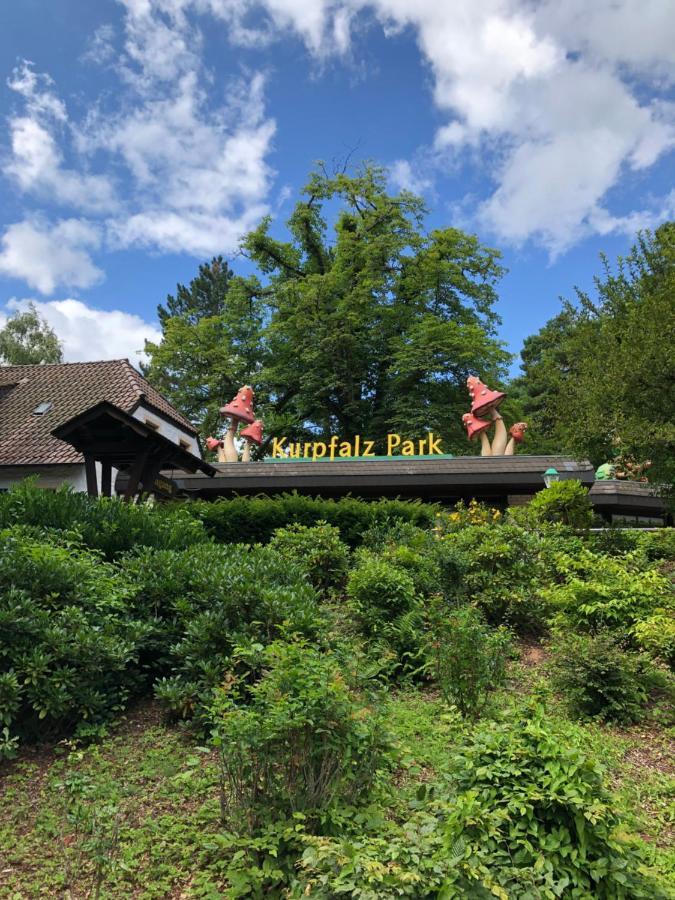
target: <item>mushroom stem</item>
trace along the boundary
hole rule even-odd
[[[506,428],[502,416],[496,410],[492,410],[492,418],[495,424],[495,431],[492,443],[492,456],[506,455],[506,449],[508,438]]]
[[[251,462],[251,441],[247,440],[246,439],[242,455],[242,462]]]
[[[221,440],[217,448],[217,459],[219,463],[223,463],[227,462],[224,448],[224,444]]]
[[[485,430],[480,433],[481,445],[481,456],[492,456],[492,449]]]
[[[504,451],[504,455],[511,456],[515,454],[515,440],[511,436],[508,442]]]
[[[238,425],[238,421],[232,417],[224,438],[224,445],[223,449],[224,461],[229,463],[234,462],[238,462],[238,453],[234,441]]]

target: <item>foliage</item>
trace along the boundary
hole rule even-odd
[[[339,588],[345,580],[349,562],[349,549],[340,539],[339,529],[324,522],[319,521],[315,526],[292,524],[274,531],[269,546],[285,557],[302,566],[306,570],[313,585],[320,593]]]
[[[486,627],[479,612],[469,605],[449,610],[444,602],[435,601],[427,610],[429,634],[428,641],[429,670],[438,685],[446,703],[456,705],[463,717],[477,718],[484,709],[491,693],[503,684],[510,639],[505,629],[494,630]]]
[[[529,339],[523,352],[524,370],[522,381],[524,415],[532,419],[532,435],[543,434],[555,452],[570,451],[589,456],[597,466],[619,454],[653,462],[652,481],[672,484],[675,434],[672,416],[675,399],[670,348],[675,340],[675,316],[671,299],[675,290],[675,222],[666,222],[653,233],[641,233],[627,258],[619,258],[614,272],[606,258],[602,258],[603,273],[595,280],[597,300],[579,292],[577,308],[566,303],[563,313],[547,324],[535,338]]]
[[[131,587],[123,576],[99,557],[74,545],[46,543],[18,527],[0,532],[0,632],[3,641],[0,656],[0,721],[14,736],[29,737],[70,728],[83,721],[95,722],[123,708],[124,701],[142,682],[137,660],[148,632],[147,624],[130,614]]]
[[[196,501],[187,506],[189,512],[201,521],[216,541],[224,543],[265,543],[270,540],[275,530],[293,524],[312,526],[320,522],[325,522],[339,529],[341,538],[351,547],[358,546],[371,528],[389,527],[398,521],[424,527],[434,520],[435,507],[418,501],[379,500],[370,502],[352,497],[347,497],[336,500],[304,496],[295,492],[272,497],[261,496],[257,497],[238,496],[231,499],[219,499],[214,502]]]
[[[644,567],[640,565],[639,553],[618,557],[604,556],[583,550],[574,556],[558,557],[559,582],[542,589],[542,594],[555,612],[556,620],[562,625],[591,633],[605,629],[610,629],[627,639],[637,624],[652,615],[659,608],[671,608],[673,604],[673,587],[669,580],[652,566]]]
[[[578,480],[563,480],[555,483],[536,494],[530,504],[530,510],[535,517],[544,522],[557,522],[571,527],[580,529],[589,527],[593,518],[593,508],[587,491]]]
[[[650,688],[653,684],[653,668],[645,657],[625,651],[611,634],[601,633],[594,635],[568,634],[555,645],[552,669],[554,685],[562,693],[572,712],[584,716],[598,716],[604,719],[625,723],[635,722],[642,717]]]
[[[338,801],[342,803],[365,799],[379,767],[384,763],[388,744],[381,716],[364,693],[363,679],[354,665],[346,669],[330,656],[302,644],[277,641],[267,647],[262,655],[263,673],[258,682],[246,688],[247,705],[243,706],[235,684],[227,683],[215,692],[211,713],[215,725],[211,739],[218,750],[224,789],[222,797],[223,810],[236,828],[254,829],[263,821],[303,813],[308,823]]]
[[[136,602],[140,615],[155,617],[153,669],[168,672],[156,685],[155,693],[177,717],[190,717],[196,713],[203,714],[210,701],[212,690],[221,683],[225,672],[232,668],[235,649],[249,646],[262,647],[282,635],[316,638],[326,624],[314,591],[300,565],[294,564],[269,547],[237,545],[222,547],[203,545],[184,552],[146,550],[125,559],[125,570],[136,586]]]
[[[571,735],[556,733],[540,715],[511,724],[494,725],[479,731],[453,761],[453,777],[438,784],[420,784],[405,821],[378,823],[377,830],[337,838],[305,837],[307,847],[301,861],[303,880],[295,896],[323,897],[345,895],[371,900],[399,897],[480,898],[534,898],[547,897],[648,898],[665,896],[641,872],[641,858],[622,835],[621,824],[602,781],[602,769],[571,742]]]
[[[101,551],[109,561],[125,551],[141,546],[179,550],[208,540],[207,532],[199,520],[192,516],[186,504],[156,507],[126,503],[119,498],[93,498],[64,486],[55,491],[48,491],[37,487],[35,479],[26,479],[0,496],[0,527],[19,525],[35,526],[42,529],[63,531],[71,538],[92,549]]]
[[[218,425],[217,411],[242,382],[255,385],[257,406],[264,416],[267,436],[302,440],[335,433],[347,439],[362,433],[380,444],[389,431],[416,438],[430,430],[446,437],[447,450],[466,446],[460,418],[465,406],[465,377],[478,370],[492,383],[504,374],[509,357],[496,337],[495,287],[503,273],[498,252],[482,245],[476,237],[453,228],[425,231],[423,201],[406,191],[398,195],[388,194],[385,171],[374,165],[331,175],[321,166],[311,174],[287,224],[288,239],[272,238],[269,217],[242,239],[242,251],[257,272],[248,278],[234,277],[220,259],[201,267],[197,278],[159,311],[164,342],[145,346],[150,358],[145,374],[187,415],[214,431]],[[325,217],[329,212],[334,224],[330,230]]]
[[[553,574],[546,550],[547,542],[544,536],[509,522],[503,523],[500,518],[493,524],[468,525],[458,530],[453,528],[439,539],[459,553],[466,562],[464,585],[469,598],[482,610],[489,624],[507,626],[522,634],[540,633],[547,628],[551,604],[543,597],[542,584],[548,584]]]
[[[675,610],[657,609],[654,614],[637,623],[632,631],[637,644],[651,655],[675,669]]]
[[[158,317],[162,331],[162,339],[157,343],[146,341],[145,350],[149,357],[149,363],[143,367],[144,375],[185,415],[205,434],[217,434],[222,427],[219,409],[245,383],[258,383],[257,374],[263,359],[261,287],[257,279],[235,276],[222,257],[215,257],[210,263],[200,265],[198,274],[187,286],[177,285],[175,296],[168,295],[166,305],[158,305]]]
[[[55,332],[39,314],[34,304],[30,303],[25,311],[18,311],[11,315],[0,330],[0,363],[6,365],[24,365],[62,362],[62,346]]]

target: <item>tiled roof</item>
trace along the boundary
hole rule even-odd
[[[125,359],[96,362],[0,367],[0,465],[29,465],[79,463],[83,458],[70,445],[53,437],[51,431],[59,425],[105,399],[129,414],[141,403],[154,408],[182,429],[195,435],[195,428],[154,388]],[[51,408],[42,415],[35,415],[34,410],[41,403],[52,403]]]

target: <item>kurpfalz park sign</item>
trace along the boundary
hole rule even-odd
[[[272,439],[270,453],[271,459],[301,459],[314,461],[318,460],[355,459],[383,459],[397,456],[410,457],[422,457],[444,455],[441,438],[431,433],[418,440],[403,439],[399,434],[391,433],[387,435],[384,444],[386,451],[384,455],[377,455],[375,441],[357,435],[351,440],[345,440],[335,435],[326,441],[300,442],[289,442],[286,437]]]
[[[289,492],[336,498],[348,495],[370,498],[387,497],[414,498],[450,504],[475,498],[501,508],[525,503],[553,479],[576,479],[586,486],[598,513],[610,521],[613,516],[657,518],[663,515],[663,505],[651,486],[611,480],[596,483],[594,468],[588,461],[560,455],[527,455],[527,422],[515,422],[508,427],[499,411],[506,394],[490,388],[477,375],[467,378],[468,408],[462,419],[468,441],[480,445],[480,455],[457,456],[446,452],[443,435],[430,431],[415,437],[392,432],[377,440],[365,435],[321,435],[302,441],[283,436],[264,439],[264,422],[256,416],[254,388],[245,385],[220,411],[225,424],[223,435],[206,438],[206,447],[217,455],[216,473],[212,478],[199,473],[173,477],[184,496],[211,498],[244,495],[273,495]]]

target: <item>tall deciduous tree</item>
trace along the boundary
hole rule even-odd
[[[269,218],[242,240],[242,251],[258,269],[259,278],[228,277],[225,290],[220,287],[221,307],[211,301],[209,274],[200,270],[208,289],[181,288],[160,312],[165,340],[147,347],[151,360],[146,372],[184,412],[212,427],[212,411],[231,396],[237,383],[249,382],[257,388],[257,405],[265,418],[267,435],[302,439],[312,435],[337,433],[347,438],[359,433],[378,440],[391,430],[413,438],[431,429],[445,438],[445,449],[467,450],[460,417],[467,407],[466,376],[477,372],[492,383],[500,380],[509,357],[496,338],[495,285],[503,273],[497,252],[481,245],[478,239],[453,228],[425,232],[423,201],[406,191],[396,196],[387,193],[385,171],[369,165],[352,176],[317,170],[309,179],[289,221],[287,239],[273,237]]]
[[[534,423],[562,449],[589,455],[595,464],[611,458],[617,450],[640,459],[653,459],[654,478],[672,482],[675,471],[675,372],[672,349],[675,343],[675,223],[668,222],[652,233],[641,234],[627,258],[619,258],[615,271],[603,257],[603,274],[596,279],[597,299],[579,291],[577,308],[567,305],[564,313],[549,322],[535,338],[526,343],[526,349],[538,348],[536,353],[524,358],[523,401],[536,414]]]
[[[162,329],[162,339],[159,343],[147,342],[145,348],[150,360],[143,368],[144,373],[173,404],[206,433],[217,433],[220,427],[219,407],[233,396],[242,383],[255,381],[262,364],[262,311],[259,297],[263,292],[257,279],[236,277],[221,257],[216,257],[208,264],[201,265],[197,276],[188,287],[178,284],[175,296],[169,295],[165,306],[158,306],[158,315]]]
[[[39,314],[34,304],[30,304],[27,310],[17,312],[8,319],[5,325],[0,331],[0,361],[6,365],[22,365],[48,363],[58,363],[62,361],[62,346],[55,332]]]

